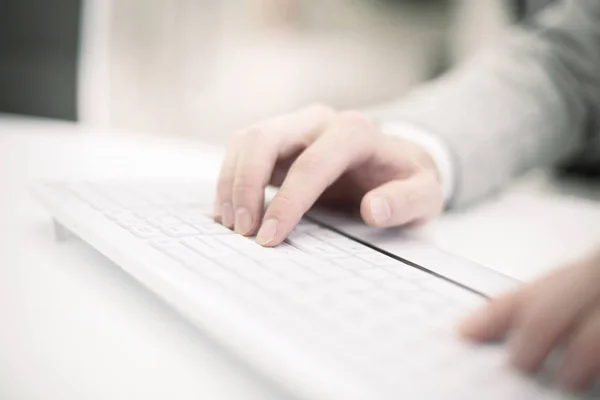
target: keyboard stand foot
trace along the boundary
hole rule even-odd
[[[56,220],[53,220],[54,232],[56,241],[61,242],[67,241],[69,238],[73,236],[73,234],[63,225]]]

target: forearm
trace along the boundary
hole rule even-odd
[[[459,206],[477,199],[498,189],[515,176],[533,167],[555,164],[569,157],[582,147],[600,102],[600,2],[590,0],[566,1],[562,9],[556,8],[537,19],[537,27],[528,31],[521,29],[514,31],[503,47],[486,53],[458,70],[416,91],[383,119],[388,122],[399,121],[421,127],[445,143],[454,159],[455,186],[453,192],[452,205]]]

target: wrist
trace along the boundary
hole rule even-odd
[[[442,187],[444,198],[444,202],[447,206],[450,202],[454,192],[455,182],[455,169],[453,160],[450,151],[440,139],[425,129],[410,124],[399,122],[385,122],[380,124],[381,131],[385,134],[402,139],[413,146],[417,159],[421,162],[424,168],[428,168],[435,172]]]

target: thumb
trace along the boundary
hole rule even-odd
[[[367,193],[363,198],[361,204],[361,216],[368,225],[382,228],[405,225],[416,221],[431,219],[441,212],[443,207],[443,195],[441,186],[435,174],[424,172],[407,179],[391,181]]]

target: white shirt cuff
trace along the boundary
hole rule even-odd
[[[380,126],[381,131],[385,134],[402,138],[421,147],[430,155],[438,171],[444,197],[445,204],[448,205],[453,195],[455,180],[455,173],[453,159],[451,153],[445,144],[438,138],[426,130],[417,126],[411,124],[400,122],[382,122]]]

